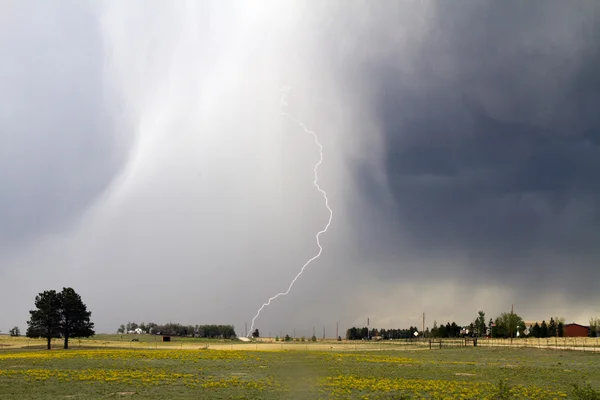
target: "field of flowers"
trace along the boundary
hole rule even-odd
[[[527,399],[552,399],[573,398],[571,384],[587,384],[600,389],[600,354],[522,349],[460,348],[439,350],[366,352],[266,351],[112,349],[34,350],[0,350],[0,399],[21,399],[78,398],[82,399],[131,397],[149,399],[203,398],[212,399],[291,399],[390,399],[413,398],[436,399],[487,399],[504,398]]]

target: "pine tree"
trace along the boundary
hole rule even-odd
[[[475,322],[475,326],[477,333],[478,336],[484,336],[486,332],[486,327],[485,312],[483,311],[478,311],[478,316]]]
[[[551,318],[548,327],[548,335],[549,337],[553,337],[557,336],[557,326],[555,321],[554,318]]]
[[[90,320],[91,312],[87,310],[87,306],[82,301],[80,295],[75,292],[72,288],[63,288],[63,292],[59,293],[61,320],[62,335],[64,340],[64,349],[68,349],[68,340],[72,337],[86,337],[93,336],[95,332],[93,329],[94,325]]]
[[[536,338],[540,338],[541,333],[541,329],[540,325],[536,322],[532,329],[531,335]]]
[[[548,327],[545,321],[542,321],[542,323],[540,327],[540,336],[541,338],[545,338],[548,337]]]
[[[564,336],[564,326],[563,322],[559,322],[557,328],[559,338]]]
[[[26,335],[32,338],[42,337],[47,339],[47,348],[51,349],[51,339],[62,337],[64,340],[64,348],[68,350],[68,342],[71,337],[88,337],[94,335],[93,329],[94,325],[90,320],[91,312],[88,311],[86,305],[81,301],[81,297],[71,288],[63,288],[62,292],[57,292],[53,290],[43,292],[36,296],[35,302],[36,310],[30,311],[30,319],[27,323],[28,327]]]
[[[35,338],[41,337],[47,339],[47,349],[51,350],[51,339],[60,337],[60,300],[58,294],[55,290],[49,290],[38,294],[35,299],[35,303],[36,310],[30,311],[30,320],[27,322],[28,328],[26,332],[26,337]]]

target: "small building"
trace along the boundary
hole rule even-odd
[[[569,323],[571,324],[566,324],[563,331],[564,333],[564,337],[588,337],[590,333],[590,328],[586,326],[581,325],[574,323]]]

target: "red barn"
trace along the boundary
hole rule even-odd
[[[590,328],[586,326],[579,325],[579,324],[572,323],[570,324],[566,324],[564,327],[564,337],[588,337],[590,332]]]

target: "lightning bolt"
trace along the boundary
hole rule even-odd
[[[320,236],[324,233],[326,233],[330,226],[333,218],[333,212],[329,205],[327,194],[320,186],[318,182],[319,180],[318,170],[324,160],[323,151],[323,147],[319,140],[318,136],[315,132],[308,129],[305,124],[298,120],[288,113],[283,111],[284,107],[288,107],[286,100],[286,96],[292,88],[286,87],[281,90],[283,93],[280,102],[281,109],[280,114],[288,118],[303,128],[304,132],[313,135],[315,143],[319,150],[320,157],[314,168],[314,179],[313,183],[316,188],[322,195],[325,201],[325,205],[329,213],[328,221],[325,227],[316,234],[316,241],[319,249],[316,255],[309,259],[302,267],[299,272],[290,283],[288,289],[284,292],[279,293],[274,296],[269,298],[267,302],[263,303],[252,320],[249,335],[251,335],[256,320],[264,308],[270,305],[271,302],[279,297],[288,295],[296,281],[302,274],[307,266],[320,257],[323,251],[323,248],[320,242]]]

